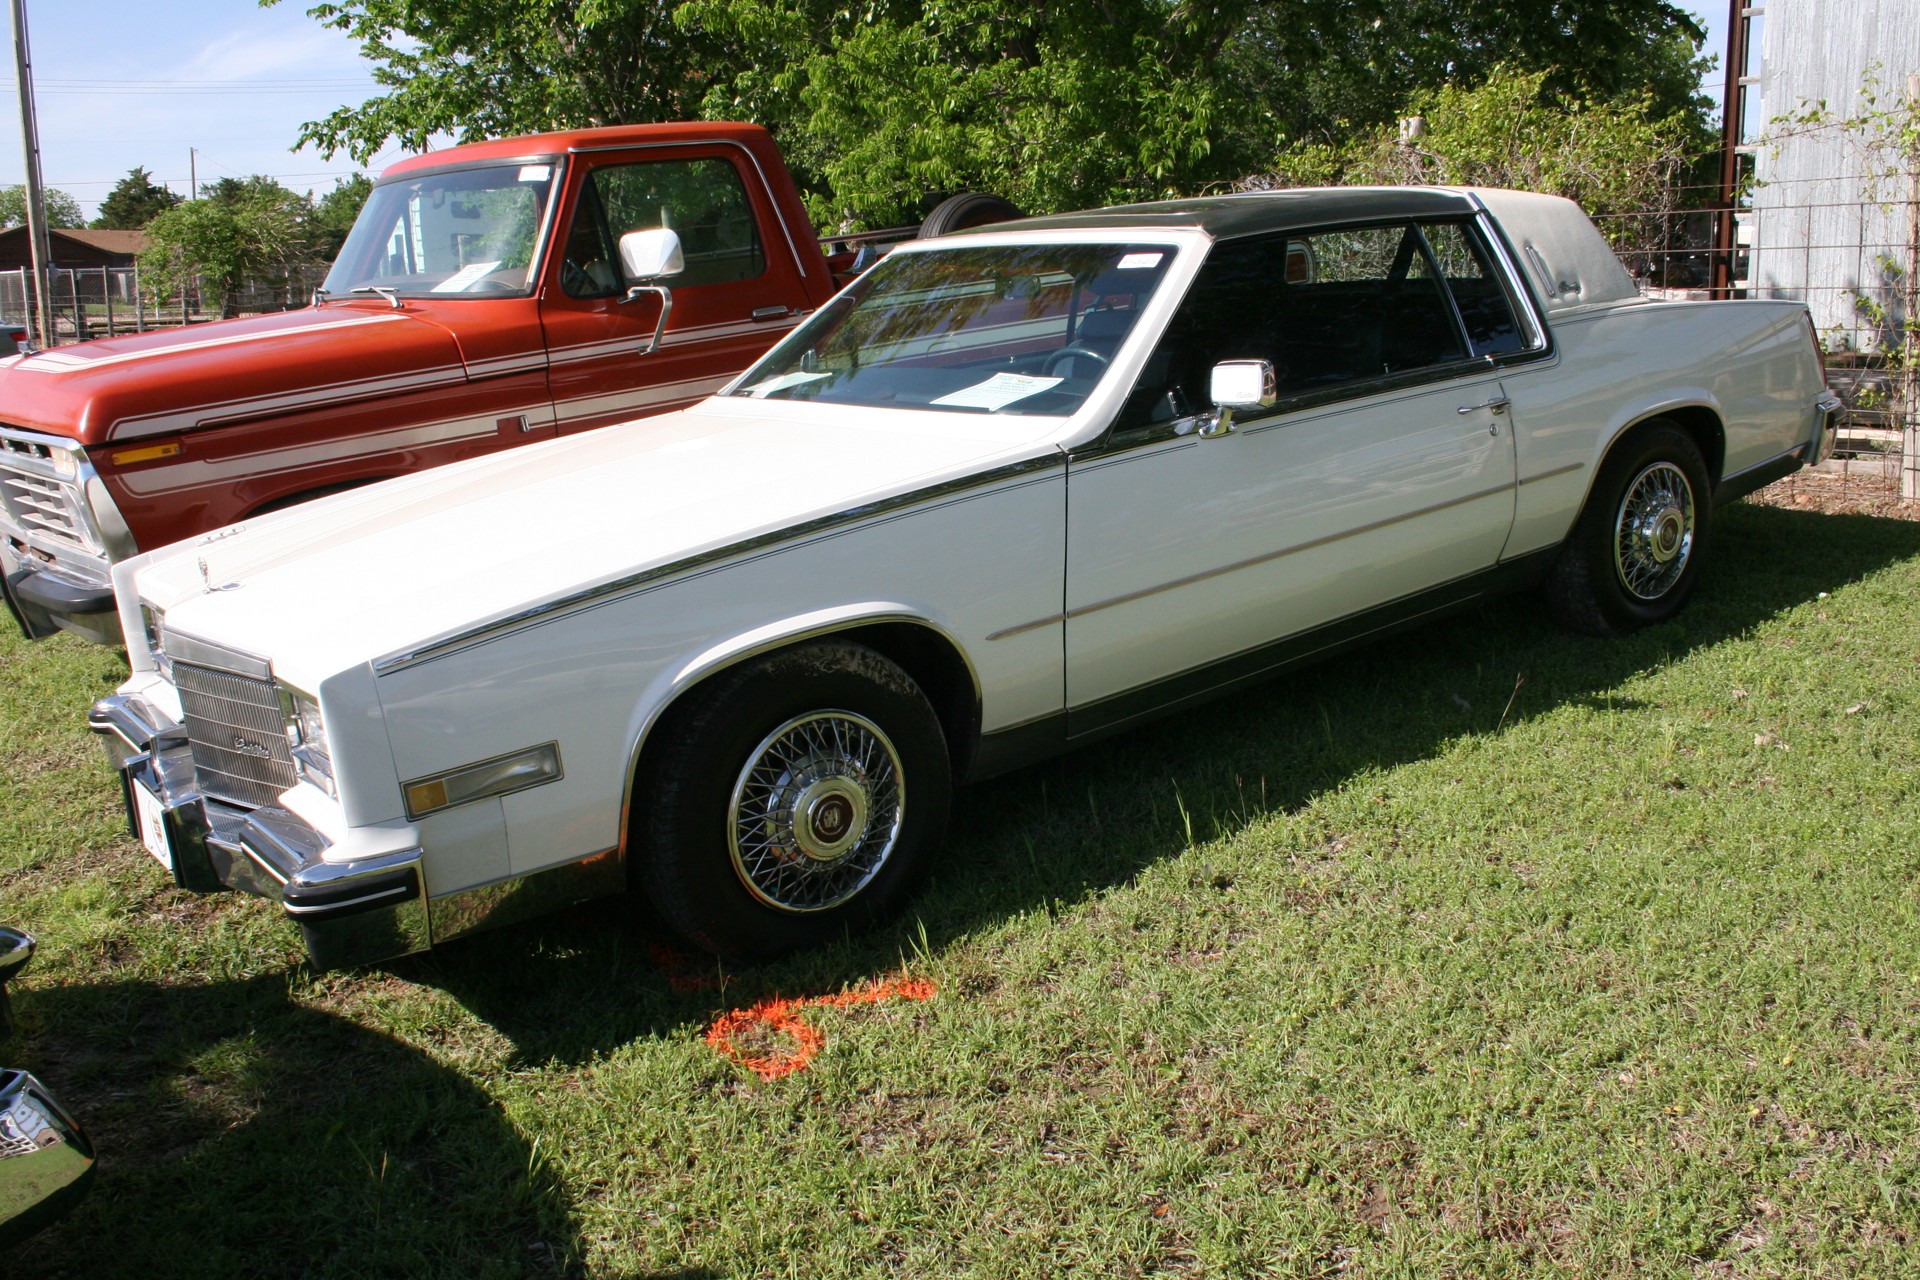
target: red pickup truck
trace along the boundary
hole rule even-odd
[[[310,308],[0,358],[0,579],[9,609],[31,639],[63,628],[103,643],[119,643],[109,565],[140,552],[343,488],[686,405],[712,392],[836,290],[833,264],[823,252],[774,140],[757,125],[719,123],[628,126],[486,141],[403,160],[383,173]],[[1016,215],[1003,200],[963,195],[936,209],[922,233]]]

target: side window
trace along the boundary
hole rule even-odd
[[[1453,223],[1427,224],[1422,228],[1464,324],[1471,351],[1474,356],[1498,355],[1527,350],[1530,344],[1527,335],[1518,322],[1509,299],[1482,246],[1463,224]]]
[[[1280,396],[1308,394],[1465,358],[1457,325],[1418,232],[1410,225],[1340,229],[1222,243],[1213,249],[1129,397],[1116,427],[1122,438],[1141,438],[1160,426],[1210,409],[1209,382],[1213,364],[1232,359],[1264,359],[1273,365]]]
[[[574,297],[605,297],[620,292],[623,286],[617,250],[618,238],[629,231],[667,227],[678,232],[685,260],[685,270],[663,282],[675,288],[754,279],[765,272],[766,260],[747,193],[734,166],[721,158],[652,162],[595,168],[588,176],[567,240],[562,287]]]

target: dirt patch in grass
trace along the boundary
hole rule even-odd
[[[1920,502],[1901,500],[1897,473],[1876,473],[1853,467],[1846,470],[1803,469],[1754,493],[1748,500],[1761,505],[1828,514],[1865,514],[1905,520],[1920,520]]]

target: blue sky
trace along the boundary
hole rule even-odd
[[[189,148],[197,150],[199,181],[266,173],[295,190],[323,194],[356,168],[344,154],[329,161],[312,150],[290,151],[301,125],[339,106],[363,101],[376,90],[354,43],[305,15],[309,0],[288,0],[267,9],[245,0],[26,0],[45,183],[74,195],[89,218],[117,180],[138,165],[183,196],[189,190]],[[21,182],[24,171],[11,59],[6,57],[0,97],[0,186]],[[1682,5],[1703,18],[1709,29],[1709,51],[1720,50],[1727,5],[1703,0]],[[403,153],[396,148],[374,159],[374,172]],[[1717,73],[1705,88],[1717,105],[1721,93]]]

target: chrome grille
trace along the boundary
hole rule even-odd
[[[173,662],[174,681],[179,692],[199,787],[205,795],[249,808],[271,805],[280,794],[296,783],[278,692],[272,681],[233,674],[177,660]]]

